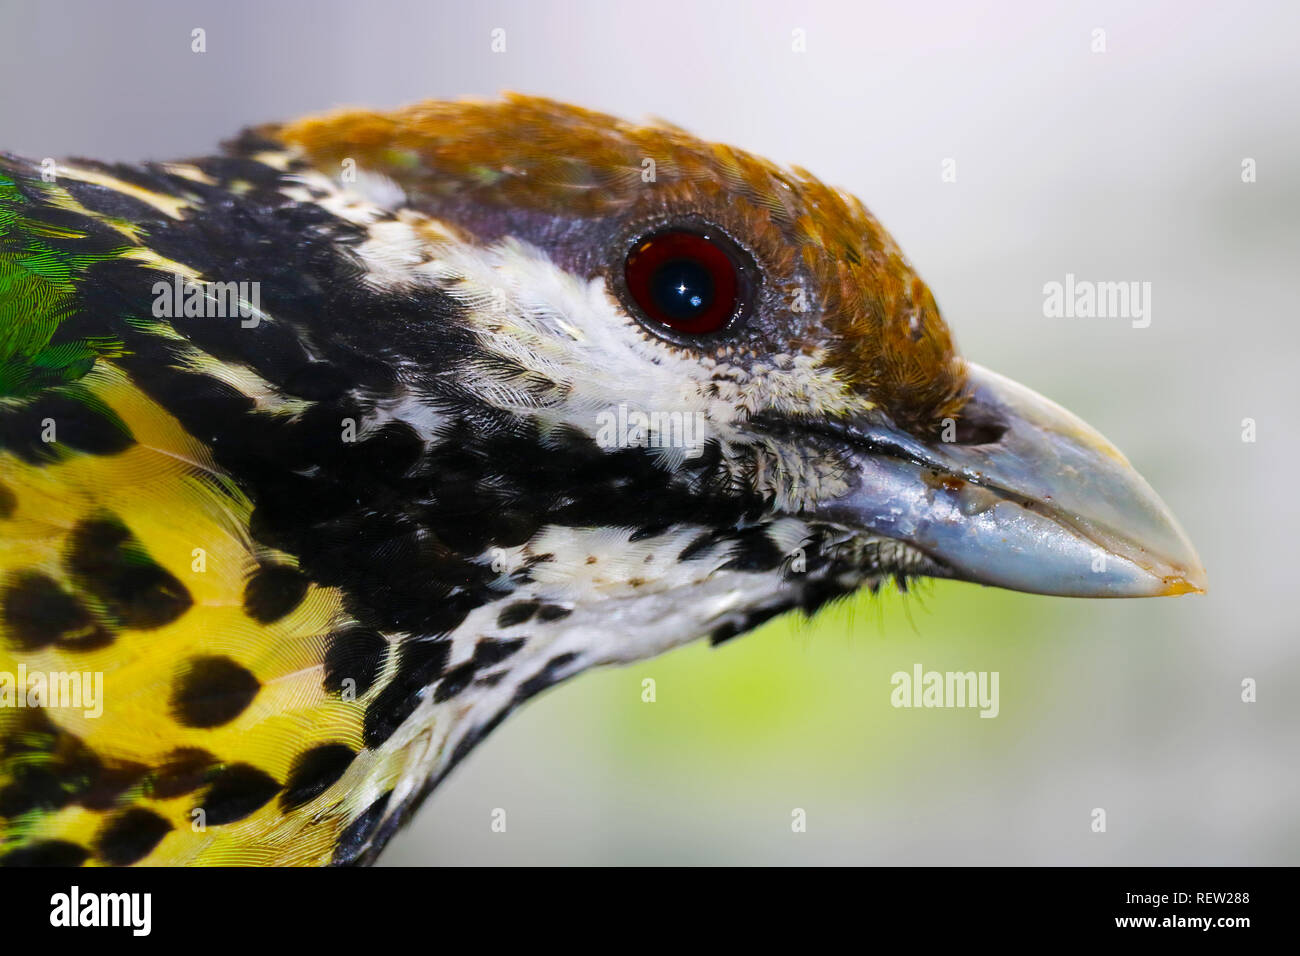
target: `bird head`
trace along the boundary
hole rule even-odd
[[[665,125],[640,126],[552,101],[517,97],[494,103],[428,103],[390,113],[348,112],[304,120],[275,132],[322,168],[350,169],[365,194],[400,198],[401,215],[375,223],[355,249],[366,283],[394,294],[436,288],[452,302],[451,314],[405,330],[399,363],[429,442],[461,442],[458,413],[475,409],[482,501],[526,527],[569,528],[566,555],[531,542],[552,561],[603,565],[575,575],[591,589],[561,588],[571,604],[654,593],[689,602],[723,571],[765,578],[757,594],[712,602],[715,614],[693,619],[671,641],[742,628],[774,608],[805,605],[887,578],[943,577],[1060,596],[1149,596],[1202,590],[1205,572],[1172,514],[1120,453],[1095,431],[1054,403],[960,357],[930,291],[863,203],[809,175]],[[517,553],[503,565],[517,572],[528,560]],[[648,569],[646,556],[662,551],[669,560]]]

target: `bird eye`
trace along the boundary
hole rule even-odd
[[[735,254],[721,239],[704,232],[675,229],[652,234],[638,241],[626,258],[625,277],[629,295],[648,319],[678,332],[693,335],[707,334],[723,328],[738,311],[741,295],[741,279]]]

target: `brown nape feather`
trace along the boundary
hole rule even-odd
[[[790,351],[822,355],[850,394],[870,400],[884,415],[915,432],[933,432],[962,409],[966,372],[932,296],[886,231],[857,199],[827,186],[800,168],[786,170],[740,149],[704,142],[672,127],[633,125],[607,115],[543,99],[513,95],[500,102],[427,102],[389,112],[343,111],[261,131],[298,147],[322,168],[350,157],[362,168],[391,178],[432,210],[473,207],[591,220],[647,218],[663,211],[687,212],[715,221],[745,241],[766,274],[813,291],[806,313],[789,307],[788,297],[778,288],[771,301],[782,311]],[[654,161],[654,177],[646,182],[647,159]]]

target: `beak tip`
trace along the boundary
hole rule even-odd
[[[1157,499],[1165,531],[1166,549],[1162,557],[1154,566],[1148,565],[1149,572],[1160,576],[1162,587],[1152,596],[1169,597],[1191,594],[1205,594],[1208,590],[1208,576],[1197,550],[1186,533],[1168,508]]]
[[[1203,567],[1198,564],[1192,569],[1166,576],[1164,580],[1165,587],[1156,596],[1166,597],[1190,594],[1204,594],[1208,592],[1208,580],[1207,575]]]

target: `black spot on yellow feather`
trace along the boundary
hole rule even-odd
[[[285,565],[266,564],[257,569],[246,584],[243,597],[244,610],[252,618],[262,624],[274,623],[293,611],[305,597],[310,582],[306,576],[296,569]]]
[[[196,790],[207,782],[218,762],[212,754],[200,748],[177,748],[167,755],[152,776],[149,786],[150,795],[158,799],[170,799]]]
[[[84,394],[69,394],[51,391],[39,395],[28,403],[0,413],[0,448],[7,448],[28,462],[39,463],[56,460],[60,447],[95,455],[109,455],[119,453],[132,446],[135,441],[128,428],[111,410]],[[44,441],[50,434],[46,425],[52,425],[53,441]]]
[[[208,728],[219,726],[236,718],[252,701],[260,689],[260,683],[250,671],[225,656],[205,656],[191,659],[185,670],[177,679],[173,687],[171,702],[172,712],[177,721],[189,727]]]
[[[363,696],[373,685],[382,670],[388,647],[388,641],[377,631],[359,626],[353,626],[331,634],[328,640],[324,663],[324,686],[329,693],[340,693],[347,688],[346,681],[352,680],[351,689],[356,697]]]
[[[0,520],[8,519],[12,517],[16,510],[17,504],[17,500],[12,490],[0,482]]]
[[[133,807],[113,818],[99,833],[95,842],[96,855],[105,862],[113,865],[124,866],[136,863],[152,852],[172,828],[171,823],[152,811],[141,807]]]
[[[33,810],[55,810],[67,804],[71,796],[54,768],[20,763],[12,769],[12,781],[0,791],[0,817],[15,818]]]
[[[204,795],[200,806],[203,810],[205,821],[208,826],[224,825],[244,818],[261,808],[281,790],[281,785],[266,773],[248,764],[237,763],[229,766],[218,773]]]
[[[46,840],[32,843],[14,850],[0,858],[0,866],[27,867],[74,867],[82,865],[89,856],[89,851],[75,843],[63,840]]]
[[[25,571],[13,576],[0,597],[0,610],[11,638],[19,649],[30,651],[54,645],[66,650],[88,650],[103,647],[112,642],[112,635],[95,620],[81,602],[47,575],[32,571]]]
[[[99,810],[108,810],[118,805],[126,793],[138,785],[148,772],[146,765],[132,762],[116,761],[95,755],[87,749],[86,769],[91,774],[88,783],[78,796],[79,802],[88,809]]]
[[[6,734],[0,741],[0,759],[12,779],[0,793],[0,816],[14,818],[33,811],[44,812],[56,810],[74,802],[89,809],[102,810],[116,806],[124,794],[139,784],[148,770],[142,764],[109,758],[95,753],[76,735],[56,725],[43,708],[24,709],[6,729]]]
[[[193,603],[187,589],[169,572],[154,561],[121,521],[110,516],[85,519],[75,527],[70,536],[65,562],[77,581],[105,604],[110,612],[125,626],[137,629],[154,629],[176,621]]]
[[[334,743],[315,747],[299,755],[295,760],[280,798],[282,809],[290,810],[309,802],[319,796],[340,779],[356,756],[355,752],[344,744]]]

